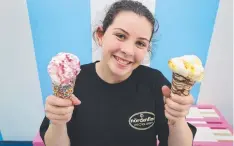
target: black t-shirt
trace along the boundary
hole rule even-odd
[[[107,83],[98,76],[95,69],[95,62],[81,66],[81,71],[77,78],[75,87],[74,88],[74,95],[82,101],[81,105],[75,106],[72,118],[67,124],[68,135],[72,146],[156,146],[157,137],[160,142],[160,146],[168,146],[168,141],[169,129],[166,118],[164,114],[164,105],[162,91],[161,89],[164,84],[170,87],[170,83],[163,75],[160,71],[141,65],[133,71],[132,75],[126,80],[120,83],[112,84]],[[44,142],[44,136],[49,124],[49,120],[45,117],[40,128],[40,134]],[[189,126],[194,136],[196,132],[196,128],[188,123]]]

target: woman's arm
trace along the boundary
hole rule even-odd
[[[70,141],[68,136],[67,125],[65,124],[56,124],[51,123],[47,117],[44,117],[44,118],[40,127],[40,137],[41,137],[43,141],[46,146],[68,146],[70,145]]]
[[[158,139],[160,143],[159,146],[192,146],[193,140],[195,136],[197,129],[192,125],[184,120],[178,121],[177,121],[175,125],[171,125],[167,123],[167,120],[164,121],[166,122],[157,123],[157,126],[156,124],[157,129]]]
[[[80,101],[74,96],[73,96],[69,99],[63,99],[58,97],[50,96],[49,96],[46,101],[45,110],[46,115],[44,118],[40,127],[40,135],[43,141],[46,146],[68,146],[70,145],[70,141],[69,134],[70,133],[72,129],[67,126],[69,124],[70,125],[74,119],[76,111],[77,108],[74,108],[74,105],[76,105],[80,104]]]
[[[164,108],[162,105],[161,109],[165,110],[164,111],[161,118],[165,118],[167,119],[165,123],[164,124],[160,124],[159,133],[158,133],[161,139],[162,143],[163,144],[159,146],[192,146],[193,144],[193,140],[195,136],[197,129],[192,125],[187,122],[185,117],[188,113],[192,103],[193,103],[193,97],[190,95],[186,97],[181,97],[177,95],[175,95],[171,96],[171,90],[170,92],[171,85],[169,81],[162,75],[160,79],[162,88],[162,95],[164,98],[164,103],[162,100],[160,104],[164,104]],[[176,121],[174,125],[170,123],[174,121]],[[170,121],[168,124],[168,120]]]
[[[168,142],[168,146],[192,146],[193,140],[193,133],[195,132],[192,132],[188,124],[185,119],[180,119],[182,120],[178,120],[175,124],[176,125],[170,125],[169,123],[169,133]]]
[[[67,128],[66,124],[62,125],[58,125],[50,124],[48,129],[45,134],[44,138],[44,142],[46,146],[68,146],[70,145],[70,141],[67,133]]]

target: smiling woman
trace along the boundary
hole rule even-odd
[[[102,58],[98,61],[81,66],[81,71],[77,78],[73,96],[69,99],[64,99],[53,96],[48,96],[46,102],[45,108],[46,114],[40,129],[40,135],[47,146],[69,146],[86,146],[90,145],[103,146],[138,146],[142,145],[151,146],[155,146],[158,139],[160,146],[185,146],[192,145],[192,139],[196,132],[196,128],[184,120],[191,103],[192,96],[185,97],[182,104],[176,101],[181,101],[181,97],[176,96],[170,97],[170,89],[171,84],[169,82],[160,71],[146,66],[140,65],[146,55],[150,50],[150,45],[154,32],[158,30],[155,27],[155,20],[151,12],[140,2],[129,0],[122,0],[114,3],[108,11],[102,25],[97,28],[94,34],[97,43],[102,50]],[[168,125],[166,118],[176,120],[175,126]],[[163,97],[166,97],[169,104],[164,107]],[[162,87],[165,85],[169,87]]]
[[[102,47],[103,56],[99,63],[97,63],[97,73],[104,79],[103,71],[105,70],[106,77],[110,76],[114,77],[112,81],[106,81],[109,82],[117,82],[114,80],[122,81],[126,79],[131,75],[132,71],[140,65],[149,49],[149,45],[153,30],[154,24],[150,23],[146,18],[135,13],[130,11],[124,11],[113,17],[114,19],[110,26],[106,29],[102,27],[98,27],[97,36],[98,44]],[[144,27],[146,29],[140,29]],[[104,22],[105,24],[105,19]]]

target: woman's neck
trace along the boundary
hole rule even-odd
[[[96,64],[96,71],[99,77],[106,82],[112,84],[119,83],[127,79],[131,74],[121,77],[114,75],[109,68],[107,64],[102,61],[98,62]]]

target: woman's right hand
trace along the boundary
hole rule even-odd
[[[78,98],[73,95],[72,94],[71,98],[67,99],[60,98],[52,95],[53,96],[48,96],[46,100],[45,109],[46,116],[50,121],[52,124],[56,125],[61,124],[63,125],[70,121],[71,119],[74,108],[74,105],[78,105],[82,103],[81,102]]]

